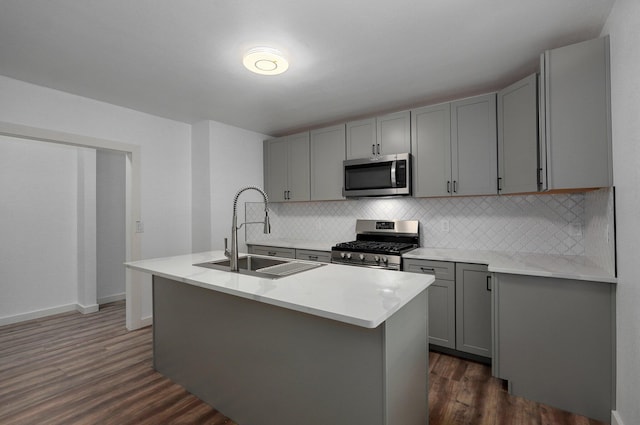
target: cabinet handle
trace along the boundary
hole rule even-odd
[[[375,144],[372,144],[372,155],[375,155]]]
[[[269,251],[268,250],[268,255],[271,256],[276,256],[277,254],[277,252]]]
[[[453,181],[453,193],[457,193],[457,181]]]
[[[420,267],[421,271],[424,273],[433,274],[435,276],[436,273],[434,268],[422,267]]]
[[[377,144],[377,155],[380,155],[380,144]]]
[[[498,177],[497,182],[497,190],[500,191],[502,190],[501,184],[502,180],[502,178],[500,177]]]
[[[486,290],[488,291],[492,291],[491,280],[491,276],[487,276],[486,279]]]
[[[447,193],[451,193],[450,186],[451,188],[451,182],[449,181],[447,181]]]
[[[309,260],[318,260],[318,256],[310,255],[308,256]]]
[[[538,167],[537,172],[538,185],[541,186],[542,186],[543,182],[542,181],[542,173],[543,169]]]

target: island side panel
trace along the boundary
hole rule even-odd
[[[386,392],[387,424],[428,425],[428,340],[427,289],[417,296],[384,323],[385,337]]]
[[[154,276],[154,365],[157,370],[240,424],[287,425],[325,425],[331,423],[347,423],[351,425],[385,425],[385,373],[384,324],[375,329],[368,329],[310,315]]]

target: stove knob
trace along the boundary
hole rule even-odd
[[[359,259],[363,261],[364,261],[365,256],[363,255],[365,254],[359,254]]]
[[[345,252],[341,252],[340,254],[341,258],[345,258],[346,257],[346,253]]]
[[[374,261],[377,262],[381,261],[380,260],[380,257],[376,255],[374,257]]]
[[[351,253],[347,253],[346,256],[347,259],[351,259]]]
[[[382,256],[384,257],[381,258],[382,262],[387,263],[388,260],[387,257]]]

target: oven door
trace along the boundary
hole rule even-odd
[[[383,156],[373,159],[368,159],[348,160],[343,162],[344,174],[344,179],[343,196],[348,197],[411,195],[411,190],[410,178],[411,176],[411,154],[399,154]]]

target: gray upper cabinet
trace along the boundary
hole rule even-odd
[[[381,155],[385,155],[410,152],[411,146],[411,136],[410,111],[403,111],[372,118],[346,123],[346,159],[374,158]]]
[[[534,192],[538,191],[539,174],[538,139],[538,97],[537,74],[532,74],[497,93],[498,150],[498,194],[504,194]]]
[[[375,118],[363,119],[365,120],[354,121],[346,123],[346,155],[347,159],[356,159],[374,157],[376,154],[376,123]]]
[[[451,181],[451,122],[450,103],[435,105],[412,110],[412,145],[411,150],[414,162],[413,167],[413,192],[415,197],[444,196],[449,196],[447,181]]]
[[[497,139],[496,116],[496,96],[495,93],[461,100],[451,103],[451,115],[452,129],[451,133],[452,171],[452,194],[460,196],[469,195],[488,195],[497,193]]]
[[[380,155],[387,155],[401,153],[406,153],[410,152],[411,146],[411,140],[410,111],[403,111],[395,113],[389,114],[376,118],[376,133],[377,141],[376,152]]]
[[[590,188],[611,186],[613,182],[612,169],[609,50],[609,40],[608,36],[548,51],[541,56],[541,122],[540,126],[544,141],[541,146],[542,189]]]
[[[412,128],[413,126],[412,149],[414,157],[414,197],[445,196],[485,195],[497,193],[497,140],[496,117],[496,95],[492,93],[449,103],[421,108],[413,110]]]
[[[305,201],[310,199],[309,134],[309,133],[306,132],[264,141],[264,174],[265,185],[270,201],[274,202],[293,201]]]
[[[343,199],[342,193],[343,179],[343,162],[345,158],[345,124],[335,126],[311,131],[310,134],[310,177],[311,189],[310,196],[311,200],[336,200]]]

